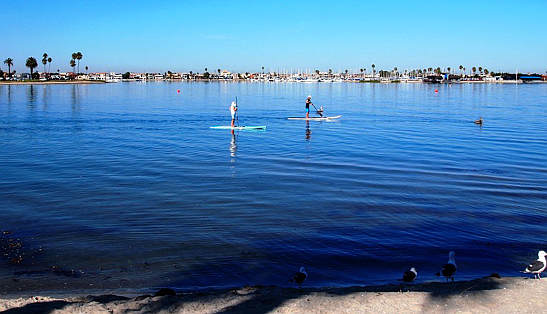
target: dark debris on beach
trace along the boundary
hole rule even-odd
[[[84,272],[80,270],[76,270],[72,269],[68,270],[55,265],[51,266],[45,266],[39,261],[39,257],[44,251],[44,247],[31,248],[23,242],[20,237],[15,236],[13,232],[1,230],[0,233],[0,260],[7,264],[9,266],[14,266],[20,268],[24,268],[24,270],[17,270],[13,272],[15,276],[52,274],[59,276],[78,278],[82,276]]]

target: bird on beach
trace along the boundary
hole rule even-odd
[[[407,282],[411,282],[415,280],[417,276],[417,272],[415,268],[413,267],[411,267],[411,268],[404,272],[403,274],[402,281]]]
[[[538,259],[527,266],[523,272],[525,273],[529,273],[534,274],[534,278],[541,279],[541,278],[540,274],[545,270],[547,265],[546,258],[547,253],[545,251],[541,250],[538,253]]]
[[[474,123],[478,125],[482,125],[483,124],[483,120],[481,116],[479,119],[474,121]]]
[[[454,273],[456,272],[457,268],[455,261],[455,252],[450,250],[449,255],[448,263],[443,266],[440,272],[436,273],[437,276],[441,276],[441,275],[445,277],[447,281],[450,279],[454,282]]]
[[[296,273],[294,275],[291,281],[296,283],[300,286],[306,279],[308,275],[304,267],[300,267],[299,271]]]

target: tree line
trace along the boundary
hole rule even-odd
[[[80,52],[73,52],[69,64],[73,69],[74,77],[80,74],[80,59],[81,61],[84,55]],[[37,59],[31,56],[26,59],[25,65],[28,69],[29,67],[31,79],[39,79],[39,73],[33,70],[38,67],[38,63]],[[51,64],[53,60],[47,53],[43,53],[41,62],[43,65],[44,70],[43,73],[45,73],[47,78],[51,72]],[[17,72],[11,70],[14,64],[14,60],[11,58],[7,58],[2,62],[8,66],[8,77],[10,78]],[[50,66],[46,72],[46,66]],[[88,67],[86,65],[85,70],[88,71]],[[58,68],[57,72],[61,71]],[[75,71],[77,66],[77,72]]]

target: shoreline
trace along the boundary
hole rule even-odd
[[[402,81],[354,81],[332,82],[313,82],[313,84],[338,84],[342,83],[373,84],[415,84],[438,85],[465,84],[516,84],[520,85],[523,84],[528,85],[547,84],[547,81],[534,81],[530,82],[514,81],[462,81],[446,82],[434,83],[400,80]],[[303,82],[284,81],[274,82],[255,80],[214,80],[198,79],[192,80],[170,79],[165,79],[161,80],[150,80],[146,81],[138,80],[123,80],[120,82],[129,83],[159,83],[163,82],[174,83],[188,83],[201,82],[212,83],[216,82],[221,83],[270,83],[274,84],[303,83]],[[79,80],[74,81],[0,81],[0,85],[51,85],[96,84],[106,84],[121,83],[119,82],[111,82],[92,80]]]
[[[54,310],[65,312],[117,312],[134,311],[138,313],[164,311],[168,312],[233,313],[247,312],[262,313],[274,311],[280,313],[341,312],[351,313],[360,312],[382,313],[387,312],[459,312],[486,313],[517,312],[521,313],[536,312],[547,305],[547,301],[542,297],[547,291],[547,280],[537,280],[520,277],[486,277],[469,281],[443,282],[431,282],[412,284],[392,284],[373,286],[358,286],[342,288],[285,288],[273,286],[259,286],[192,292],[176,292],[170,289],[162,289],[154,294],[145,294],[136,290],[131,291],[91,289],[77,290],[67,293],[49,292],[4,294],[0,298],[0,311],[7,311],[12,313],[31,312],[48,312]]]
[[[0,81],[0,85],[52,85],[73,84],[106,84],[106,82],[104,81],[96,81],[86,80],[84,81]]]

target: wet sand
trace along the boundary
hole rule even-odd
[[[123,313],[127,312],[142,313],[146,312],[205,313],[361,313],[414,313],[418,312],[473,313],[532,313],[545,312],[547,301],[544,297],[547,292],[547,280],[538,280],[522,278],[484,278],[475,280],[450,283],[433,282],[418,284],[409,284],[340,288],[306,288],[252,287],[203,292],[184,293],[167,290],[161,291],[160,295],[140,295],[137,291],[77,290],[70,293],[44,292],[32,294],[28,291],[23,293],[3,294],[0,298],[0,311],[7,313],[34,313],[39,312],[74,313]]]

